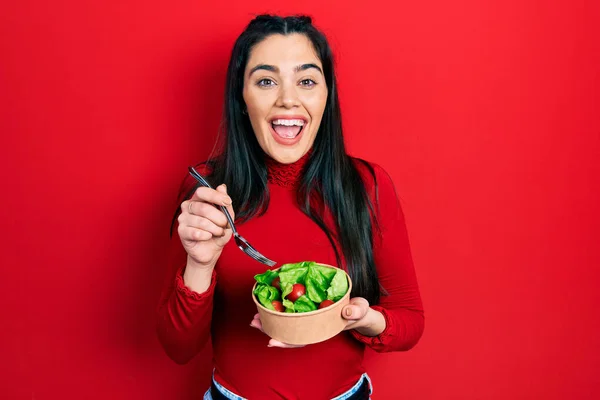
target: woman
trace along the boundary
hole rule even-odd
[[[345,151],[332,54],[326,39],[312,24],[309,17],[279,17],[263,15],[254,19],[236,41],[228,68],[224,115],[225,144],[218,155],[199,167],[217,189],[198,188],[192,178],[185,180],[180,197],[180,207],[171,263],[172,271],[158,310],[158,336],[168,355],[178,363],[187,363],[212,338],[214,362],[213,385],[204,398],[251,399],[368,399],[371,384],[362,364],[365,345],[379,352],[410,350],[418,341],[423,331],[424,317],[403,217],[391,179],[381,167],[349,156]],[[280,263],[314,261],[340,266],[348,271],[353,283],[352,302],[341,311],[348,322],[346,331],[322,343],[299,347],[287,345],[265,337],[250,295],[255,275],[268,269],[241,252],[231,240],[232,234],[224,215],[215,205],[226,205],[243,234],[261,253]]]

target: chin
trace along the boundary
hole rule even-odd
[[[304,148],[300,149],[300,148],[296,149],[282,148],[277,144],[271,145],[270,151],[266,153],[276,161],[283,164],[290,164],[295,162],[299,160],[306,152]]]

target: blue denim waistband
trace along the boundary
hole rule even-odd
[[[364,373],[357,382],[354,386],[344,393],[330,400],[345,400],[352,396],[358,391],[366,379],[369,385],[369,394],[372,394],[373,388],[370,378],[367,373]],[[212,380],[215,387],[222,395],[228,399],[233,400],[248,400],[230,391],[218,383],[214,378],[214,370]],[[212,397],[210,388],[204,395],[203,400],[213,400]]]

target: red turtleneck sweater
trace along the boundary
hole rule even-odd
[[[295,349],[268,348],[268,336],[249,325],[257,310],[251,298],[254,275],[265,271],[268,267],[253,260],[237,248],[233,240],[226,245],[216,266],[210,288],[205,293],[195,293],[185,286],[182,275],[186,264],[186,254],[174,229],[170,262],[171,277],[165,287],[158,310],[158,336],[168,355],[178,363],[186,363],[201,350],[211,334],[216,381],[232,391],[248,399],[329,399],[351,388],[365,371],[363,364],[364,347],[368,346],[378,352],[403,351],[412,348],[421,337],[424,323],[422,305],[412,261],[404,218],[391,179],[382,168],[374,164],[378,188],[377,204],[373,178],[366,168],[357,163],[377,212],[382,229],[382,236],[375,235],[374,254],[380,283],[388,293],[374,309],[382,313],[386,322],[386,329],[378,337],[366,337],[355,331],[346,331],[324,342]],[[295,191],[306,157],[295,163],[286,165],[268,160],[268,187],[271,202],[266,213],[239,226],[239,230],[259,251],[280,264],[307,260],[336,265],[335,253],[324,232],[308,217],[301,212],[295,201]],[[181,190],[185,194],[195,183],[190,177]]]

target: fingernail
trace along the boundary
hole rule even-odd
[[[223,199],[223,204],[227,206],[232,205],[232,199],[230,197],[226,197],[224,198]]]
[[[352,314],[352,310],[348,308],[346,308],[345,312],[346,316],[350,317]]]
[[[268,344],[267,347],[275,347],[270,344]]]

